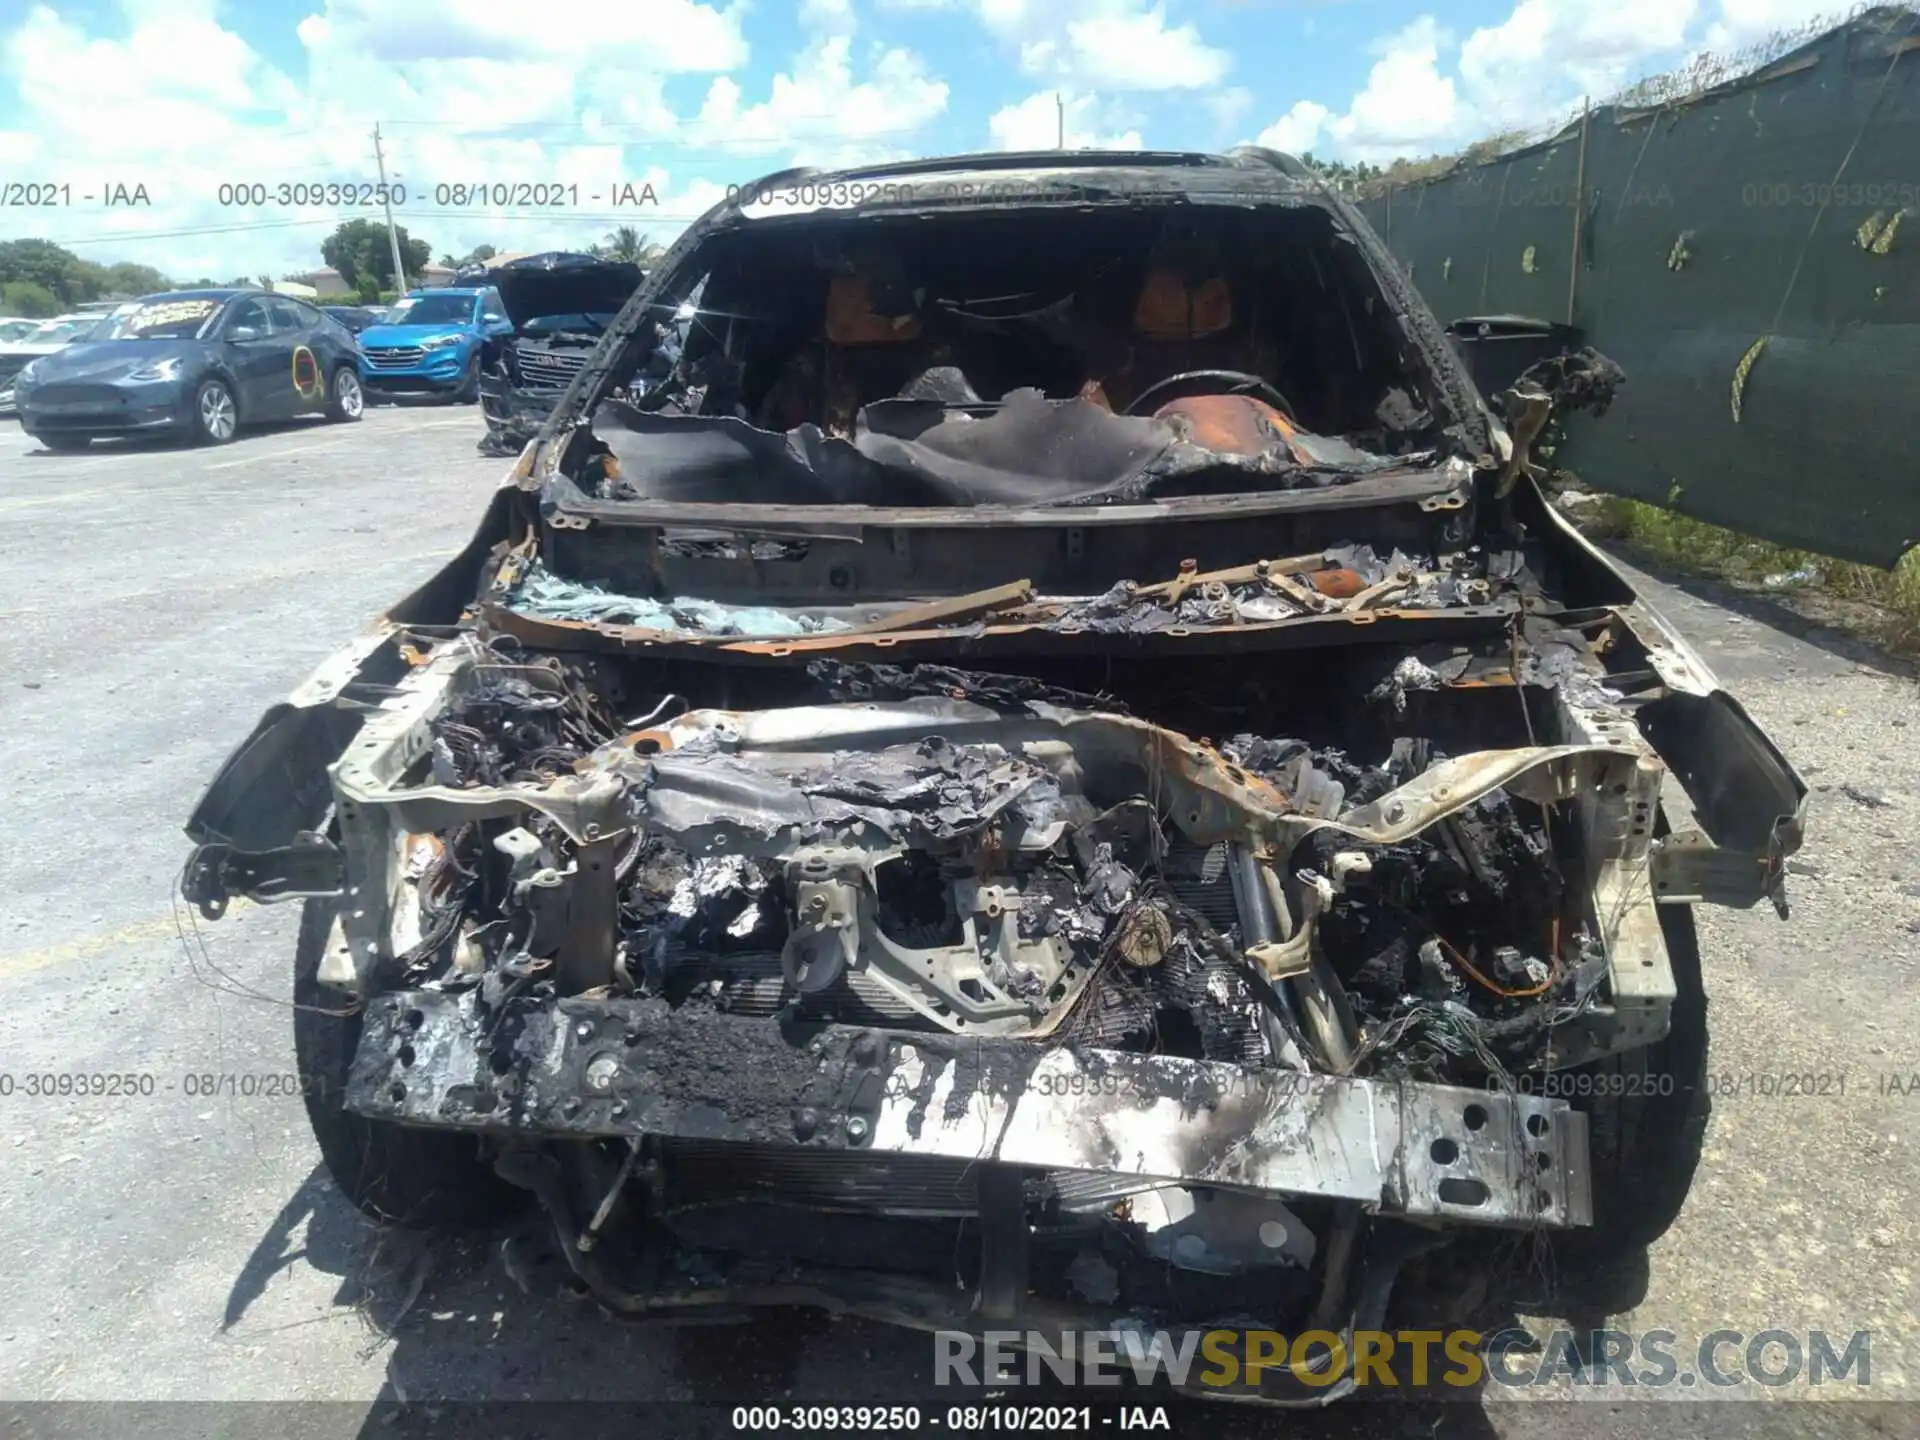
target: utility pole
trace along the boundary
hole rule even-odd
[[[1586,168],[1591,109],[1590,97],[1584,97],[1583,101],[1576,184],[1566,314],[1566,323],[1572,327],[1575,319],[1579,271],[1581,267],[1581,251],[1586,205]]]
[[[1064,150],[1064,106],[1061,94],[1057,91],[1055,96],[1056,104],[1057,130],[1056,150]]]
[[[393,218],[391,202],[387,184],[379,127],[377,121],[373,131],[376,160],[395,276],[396,296],[406,294],[407,285],[403,258]]]

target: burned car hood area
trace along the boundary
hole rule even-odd
[[[183,889],[211,916],[237,895],[307,904],[296,982],[303,1068],[326,1070],[314,1126],[341,1188],[374,1215],[453,1223],[482,1192],[536,1197],[577,1275],[611,1311],[672,1318],[756,1304],[806,1303],[932,1329],[1202,1326],[1235,1316],[1285,1331],[1376,1326],[1403,1266],[1502,1232],[1645,1245],[1676,1213],[1698,1155],[1706,1024],[1689,905],[1778,906],[1806,795],[1793,769],[1629,583],[1543,503],[1527,447],[1555,407],[1603,408],[1620,372],[1590,353],[1541,366],[1488,410],[1364,222],[1280,157],[1252,151],[1093,169],[1084,157],[995,161],[1008,191],[955,182],[984,160],[861,172],[873,204],[800,213],[729,203],[692,228],[625,306],[497,495],[468,551],[266,716],[203,797]],[[637,401],[628,385],[685,304],[696,316],[658,384]],[[1651,1099],[1545,1079],[1637,1067],[1671,1077]],[[1253,1388],[1263,1400],[1321,1404],[1349,1383],[1311,1384],[1278,1367]]]

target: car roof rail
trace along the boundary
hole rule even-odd
[[[736,206],[740,197],[749,196],[763,188],[796,181],[827,173],[814,166],[797,166],[762,176],[738,187],[733,198]]]
[[[1267,147],[1252,145],[1242,145],[1229,150],[1226,154],[1243,163],[1251,162],[1265,165],[1291,178],[1311,182],[1319,177],[1294,155]]]

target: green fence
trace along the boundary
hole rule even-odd
[[[1487,162],[1370,196],[1361,207],[1443,321],[1501,312],[1571,323],[1626,370],[1629,383],[1604,419],[1574,418],[1560,460],[1594,485],[1781,543],[1888,567],[1920,539],[1920,17],[1901,9],[1870,11],[1741,80],[1654,108],[1601,107],[1550,140]]]

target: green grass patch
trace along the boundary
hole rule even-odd
[[[1767,542],[1639,501],[1610,496],[1600,498],[1594,532],[1621,540],[1673,568],[1699,573],[1771,593],[1828,597],[1881,612],[1877,622],[1868,626],[1876,640],[1905,652],[1920,650],[1920,549],[1912,550],[1890,571]]]

